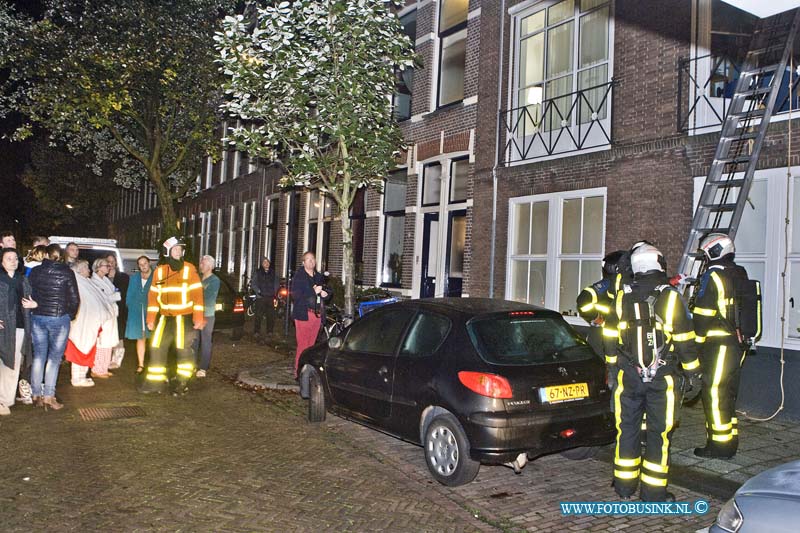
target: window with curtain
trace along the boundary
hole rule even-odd
[[[400,121],[409,119],[411,116],[411,103],[413,87],[413,80],[414,72],[413,68],[408,67],[404,69],[397,68],[395,72],[396,80],[396,88],[393,98],[393,107],[396,120]],[[400,22],[403,28],[403,32],[407,35],[413,44],[416,39],[417,10],[415,9],[400,18]]]
[[[606,118],[608,105],[603,100],[611,71],[609,64],[609,31],[611,4],[609,0],[561,0],[537,5],[525,11],[516,18],[516,107],[526,107],[530,115],[526,117],[525,131],[529,134],[541,129],[549,130]],[[552,104],[545,110],[546,100],[552,100]],[[572,94],[578,91],[584,91],[580,96]]]
[[[466,59],[467,18],[469,4],[469,0],[440,0],[439,9],[439,29],[438,33],[440,45],[438,99],[437,106],[442,107],[463,100],[464,96],[464,78]]]
[[[383,216],[384,218],[383,255],[381,265],[381,286],[401,287],[403,270],[403,255],[407,177],[407,169],[401,169],[390,174],[385,183]]]
[[[563,315],[576,315],[575,299],[582,288],[602,278],[601,263],[604,248],[605,210],[605,190],[595,189],[588,191],[573,191],[511,199],[510,214],[507,298],[559,310]]]

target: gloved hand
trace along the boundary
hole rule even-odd
[[[689,277],[682,273],[669,278],[669,284],[677,289],[682,290],[683,286],[694,282],[694,279]]]
[[[694,372],[685,372],[684,391],[684,402],[690,402],[696,399],[702,391],[702,374],[698,371]]]

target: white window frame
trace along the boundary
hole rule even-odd
[[[789,263],[786,276],[786,303],[787,323],[784,343],[785,349],[800,350],[800,338],[789,336],[790,321],[788,316],[792,309],[788,300],[792,286],[791,271],[791,263],[800,263],[800,250],[788,254],[784,244],[784,220],[792,215],[791,211],[786,214],[786,176],[787,168],[760,169],[755,172],[753,180],[767,180],[767,216],[765,232],[765,249],[763,253],[736,253],[736,262],[764,262],[764,279],[760,280],[762,287],[762,317],[763,327],[762,338],[758,345],[768,347],[779,348],[781,343],[781,317],[782,300],[781,273],[783,269],[783,257],[787,257]],[[694,196],[693,203],[696,208],[706,176],[694,177]],[[795,202],[800,202],[800,187],[793,186],[798,182],[793,181],[790,193],[789,204],[790,211]],[[800,174],[800,165],[790,168],[794,181]],[[800,308],[800,302],[795,301],[794,309]],[[790,225],[789,241],[791,244],[792,236]],[[791,221],[792,224],[800,224],[798,221]]]
[[[216,244],[215,245],[215,268],[219,270],[222,266],[222,256],[223,234],[222,227],[223,229],[223,217],[224,217],[222,208],[218,208],[217,211]]]
[[[235,231],[236,209],[236,205],[230,205],[229,209],[230,209],[228,236],[229,245],[227,261],[227,274],[233,274],[235,270],[235,250],[236,240]]]
[[[512,260],[545,260],[547,264],[547,273],[545,283],[545,308],[559,310],[560,276],[560,261],[569,259],[601,261],[604,256],[608,207],[607,187],[584,189],[518,197],[509,199],[506,266],[505,298],[510,300],[512,296]],[[563,204],[565,200],[580,199],[602,196],[604,200],[602,241],[602,248],[598,254],[562,254],[561,247],[563,232]],[[516,229],[514,225],[514,214],[516,205],[537,202],[548,202],[547,254],[512,254],[512,243],[516,242]],[[580,325],[587,325],[580,317],[564,316],[569,323]]]
[[[304,236],[304,240],[307,249],[310,241],[310,224],[316,223],[316,244],[315,249],[310,251],[314,252],[317,259],[317,263],[321,264],[324,245],[324,225],[327,223],[332,224],[335,219],[335,212],[336,206],[333,198],[315,188],[315,190],[307,191]],[[317,218],[312,220],[310,217],[311,203],[312,197],[315,192],[319,194],[320,204]],[[329,201],[331,205],[331,216],[325,217],[325,206]],[[330,268],[330,264],[325,264],[326,268]],[[329,241],[329,252],[331,243]]]
[[[274,207],[280,214],[280,194],[274,194],[266,197],[266,204],[264,220],[264,251],[263,255],[269,258],[275,268],[277,266],[276,261],[276,257],[269,257],[272,247],[272,243],[277,241],[279,228],[281,224],[279,219],[275,216],[275,226],[270,228],[270,222],[273,216],[273,201]],[[278,249],[276,244],[276,256]]]
[[[525,17],[559,2],[562,0],[529,0],[507,9],[512,18],[511,27],[511,43],[510,48],[512,56],[509,64],[507,76],[509,81],[506,100],[512,109],[519,107],[519,82],[518,63],[520,56],[520,46],[521,22]],[[511,157],[510,148],[506,149],[505,160],[510,162],[509,166],[521,165],[611,149],[610,143],[604,142],[603,133],[597,126],[585,122],[581,127],[582,132],[592,126],[585,144],[590,147],[579,150],[566,150],[560,154],[557,146],[552,155],[539,156],[537,152],[523,160]],[[614,74],[615,0],[608,0],[609,15],[608,26],[608,43],[607,74],[609,83]],[[574,16],[573,49],[572,92],[578,91],[578,73],[591,67],[579,68],[580,38],[580,14]],[[606,117],[598,121],[612,139],[612,105],[614,101],[610,92],[606,101]],[[567,145],[571,142],[570,135],[562,134],[559,144]],[[574,116],[570,128],[577,137],[578,127]],[[546,72],[541,84],[546,85]],[[546,71],[547,56],[545,53],[545,63],[543,67]],[[577,10],[581,0],[575,0]],[[553,129],[554,136],[558,133],[558,129]]]

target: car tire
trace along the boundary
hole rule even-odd
[[[481,464],[470,457],[470,446],[467,438],[460,424],[452,414],[443,414],[435,417],[426,428],[425,437],[423,444],[426,463],[431,474],[441,484],[453,487],[470,483],[477,475]]]
[[[579,447],[561,451],[560,454],[564,457],[571,460],[586,460],[595,457],[602,447],[597,446],[588,446],[584,447]]]
[[[308,413],[308,421],[314,423],[319,423],[324,421],[326,417],[326,412],[325,397],[321,379],[318,373],[312,370],[309,375],[309,390]]]

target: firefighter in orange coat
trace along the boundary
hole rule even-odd
[[[183,259],[185,243],[173,236],[163,243],[167,251],[166,261],[159,265],[155,271],[149,294],[146,321],[148,329],[152,330],[150,357],[143,382],[139,389],[141,393],[166,392],[168,383],[167,360],[170,347],[175,345],[177,365],[175,379],[174,393],[178,395],[185,394],[188,389],[188,383],[194,374],[195,360],[192,344],[197,331],[205,325],[202,283],[195,267]]]

